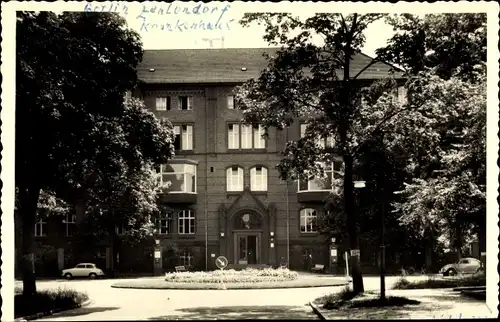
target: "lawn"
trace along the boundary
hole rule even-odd
[[[395,296],[390,296],[386,297],[385,301],[381,301],[378,294],[374,292],[365,292],[360,294],[356,294],[347,286],[339,292],[331,294],[318,298],[314,302],[314,304],[319,305],[324,309],[329,310],[342,310],[358,308],[392,307],[396,306],[413,305],[421,304],[419,303],[421,302],[403,297]]]
[[[14,312],[15,318],[28,316],[40,313],[48,313],[52,311],[57,311],[75,308],[79,306],[84,302],[88,300],[87,294],[78,292],[76,290],[60,288],[56,290],[39,291],[35,296],[26,296],[22,295],[22,289],[16,287],[15,291],[14,306]]]
[[[486,286],[486,278],[485,274],[474,274],[474,275],[449,278],[435,277],[430,277],[426,280],[415,281],[409,282],[406,278],[402,277],[394,284],[393,289],[415,289],[438,288],[451,288],[469,286]]]

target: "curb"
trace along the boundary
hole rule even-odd
[[[323,315],[319,310],[317,306],[311,301],[310,303],[309,301],[309,304],[311,307],[313,311],[318,317],[321,320],[326,320],[326,319]]]
[[[50,316],[54,314],[59,312],[71,310],[84,307],[87,306],[93,302],[90,299],[80,304],[75,305],[71,307],[63,309],[54,309],[49,311],[43,312],[41,312],[27,316],[16,318],[15,321],[24,321],[35,320],[43,317]]]

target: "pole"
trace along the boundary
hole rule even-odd
[[[346,268],[346,277],[349,277],[349,273],[348,258],[348,253],[349,252],[345,251],[345,256],[344,256]]]
[[[384,242],[385,236],[385,197],[383,193],[382,203],[381,222],[381,243],[380,247],[381,253],[380,274],[380,286],[381,290],[380,295],[381,301],[385,301],[386,297],[385,290],[385,246]]]
[[[381,186],[380,190],[381,194],[381,217],[380,215],[381,220],[380,225],[381,223],[380,246],[380,299],[383,303],[386,299],[385,288],[385,205],[386,201],[385,188],[386,181],[385,180],[385,155],[381,152],[381,159],[382,163],[381,170]],[[379,149],[382,145],[380,144]]]

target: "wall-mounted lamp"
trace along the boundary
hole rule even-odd
[[[222,237],[224,237],[224,232],[221,232],[220,235]]]
[[[157,246],[160,245],[160,240],[159,239],[155,239],[155,243]]]
[[[274,232],[272,230],[270,233],[270,236],[274,236]]]
[[[332,237],[331,240],[332,243],[335,243],[336,242],[336,238],[334,237]]]
[[[270,243],[270,248],[274,248],[274,243]]]

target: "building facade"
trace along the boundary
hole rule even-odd
[[[343,246],[318,232],[318,218],[323,212],[324,199],[332,188],[328,182],[312,180],[308,182],[285,182],[280,179],[276,168],[286,141],[299,139],[305,128],[300,121],[284,131],[270,130],[268,139],[262,138],[263,130],[259,124],[241,124],[242,114],[234,100],[234,88],[249,79],[256,78],[267,64],[262,52],[272,53],[277,49],[267,48],[241,49],[146,50],[138,71],[140,86],[131,95],[143,100],[147,108],[154,112],[158,118],[166,118],[174,125],[176,156],[158,169],[161,179],[168,187],[161,200],[167,209],[163,218],[158,218],[154,237],[134,246],[118,242],[113,250],[105,240],[98,249],[91,250],[88,260],[93,260],[105,268],[121,271],[153,272],[160,273],[171,270],[177,265],[189,266],[199,270],[215,269],[215,258],[222,255],[227,257],[231,266],[261,265],[288,265],[291,269],[306,270],[315,264],[320,264],[330,271],[343,272]],[[70,217],[51,224],[58,233],[54,237],[42,232],[36,237],[40,245],[51,245],[53,267],[61,268],[73,264],[71,254],[71,230],[77,219]],[[354,75],[364,69],[360,78],[370,81],[388,76],[391,66],[380,62],[363,69],[372,62],[369,57],[359,53],[351,64]],[[336,176],[336,163],[329,172],[331,178]],[[40,223],[39,231],[50,224]],[[366,261],[373,265],[371,253]],[[334,143],[325,139],[325,145]],[[121,227],[116,233],[123,234]]]

